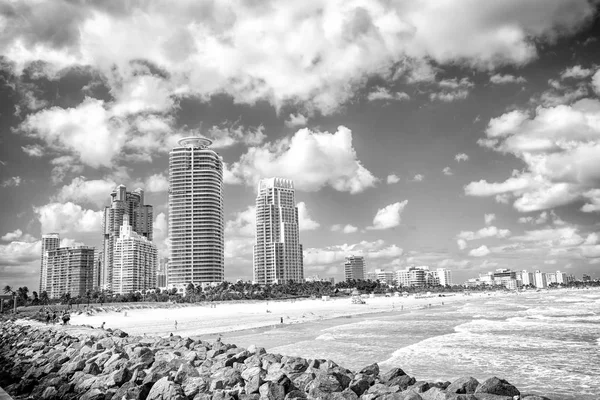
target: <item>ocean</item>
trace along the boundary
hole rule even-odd
[[[487,300],[467,301],[463,303],[411,310],[401,310],[348,318],[341,318],[294,325],[279,325],[269,328],[229,333],[222,340],[244,346],[255,344],[264,347],[270,352],[309,358],[328,358],[353,371],[377,361],[383,371],[397,366],[418,380],[437,381],[451,381],[462,376],[472,376],[481,381],[491,376],[503,377],[525,393],[543,394],[554,400],[569,399],[598,399],[600,395],[600,290],[557,290],[491,297]]]

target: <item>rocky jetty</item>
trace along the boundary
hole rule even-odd
[[[252,346],[246,349],[218,341],[210,343],[201,339],[175,336],[163,338],[132,337],[121,331],[92,331],[88,334],[74,336],[63,330],[39,328],[4,321],[0,333],[0,385],[16,399],[68,400],[73,399],[92,400],[125,399],[158,400],[285,400],[290,399],[377,400],[511,400],[515,399],[542,400],[548,398],[532,395],[522,395],[517,388],[504,380],[494,377],[481,382],[471,377],[464,377],[452,382],[424,382],[409,376],[399,367],[381,374],[378,364],[368,365],[358,372],[353,372],[329,360],[317,359],[313,360],[267,353],[264,348]]]

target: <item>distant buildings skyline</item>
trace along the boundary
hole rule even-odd
[[[79,296],[85,296],[87,292],[92,290],[95,252],[95,248],[86,246],[73,246],[69,247],[57,247],[46,251],[46,270],[41,284],[40,293],[46,291],[49,298],[56,298],[60,297],[64,294],[69,293],[72,297]]]
[[[344,279],[347,281],[352,280],[365,279],[365,261],[363,256],[357,256],[351,255],[346,257],[344,265]]]

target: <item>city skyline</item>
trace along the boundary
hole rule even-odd
[[[0,44],[0,127],[3,132],[0,149],[0,280],[4,285],[39,287],[42,234],[59,233],[62,247],[80,243],[102,249],[102,213],[117,185],[144,189],[145,203],[153,205],[153,239],[161,257],[167,257],[169,151],[184,137],[202,135],[213,141],[212,148],[223,158],[224,279],[252,279],[256,186],[260,179],[276,176],[294,181],[306,276],[331,276],[343,281],[345,256],[364,256],[369,269],[400,270],[414,264],[451,269],[455,283],[495,268],[557,271],[599,278],[600,142],[600,74],[598,3],[584,0],[509,1],[482,8],[469,1],[400,3],[368,0],[358,5],[352,2],[322,2],[268,6],[259,2],[202,5],[134,2],[128,7],[56,1],[32,7],[16,0],[0,11],[6,34]]]

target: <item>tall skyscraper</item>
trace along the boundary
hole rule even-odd
[[[113,259],[115,243],[120,233],[120,228],[123,223],[124,216],[128,216],[128,221],[133,231],[152,241],[153,219],[153,209],[151,205],[144,205],[144,191],[139,188],[132,192],[127,192],[125,185],[119,185],[111,194],[111,205],[105,207],[103,221],[103,254],[104,258],[100,272],[100,289],[112,290]]]
[[[120,234],[115,244],[113,263],[113,283],[112,285],[113,293],[125,294],[131,292],[142,291],[156,287],[157,261],[157,247],[145,237],[135,232],[129,224],[126,216],[120,229]]]
[[[95,248],[86,246],[76,246],[74,247],[60,247],[47,251],[47,269],[44,281],[42,283],[41,291],[46,291],[50,298],[59,298],[64,294],[69,293],[72,298],[79,296],[85,296],[88,290],[92,290],[92,278],[93,272]]]
[[[360,256],[355,256],[354,255],[346,257],[344,266],[345,276],[345,280],[348,281],[353,279],[356,280],[365,280],[365,268],[364,257]]]
[[[168,231],[170,246],[168,285],[182,290],[190,283],[196,284],[204,282],[220,282],[224,280],[224,218],[222,189],[223,179],[223,164],[219,155],[208,147],[213,141],[202,137],[189,137],[179,140],[179,146],[172,149],[169,156],[169,224]]]
[[[60,245],[60,237],[58,233],[51,233],[42,235],[41,244],[41,260],[40,277],[39,292],[41,295],[43,284],[46,280],[47,274],[47,251],[57,249]]]
[[[295,203],[294,186],[291,180],[279,178],[269,178],[260,181],[258,187],[258,195],[256,199],[256,239],[254,248],[253,267],[253,280],[259,284],[283,283],[289,281],[302,282],[304,277],[303,270],[303,250],[299,240],[298,210]]]
[[[452,276],[452,271],[444,268],[439,268],[435,271],[439,279],[439,284],[443,286],[447,286],[445,285],[451,286],[453,285]]]

